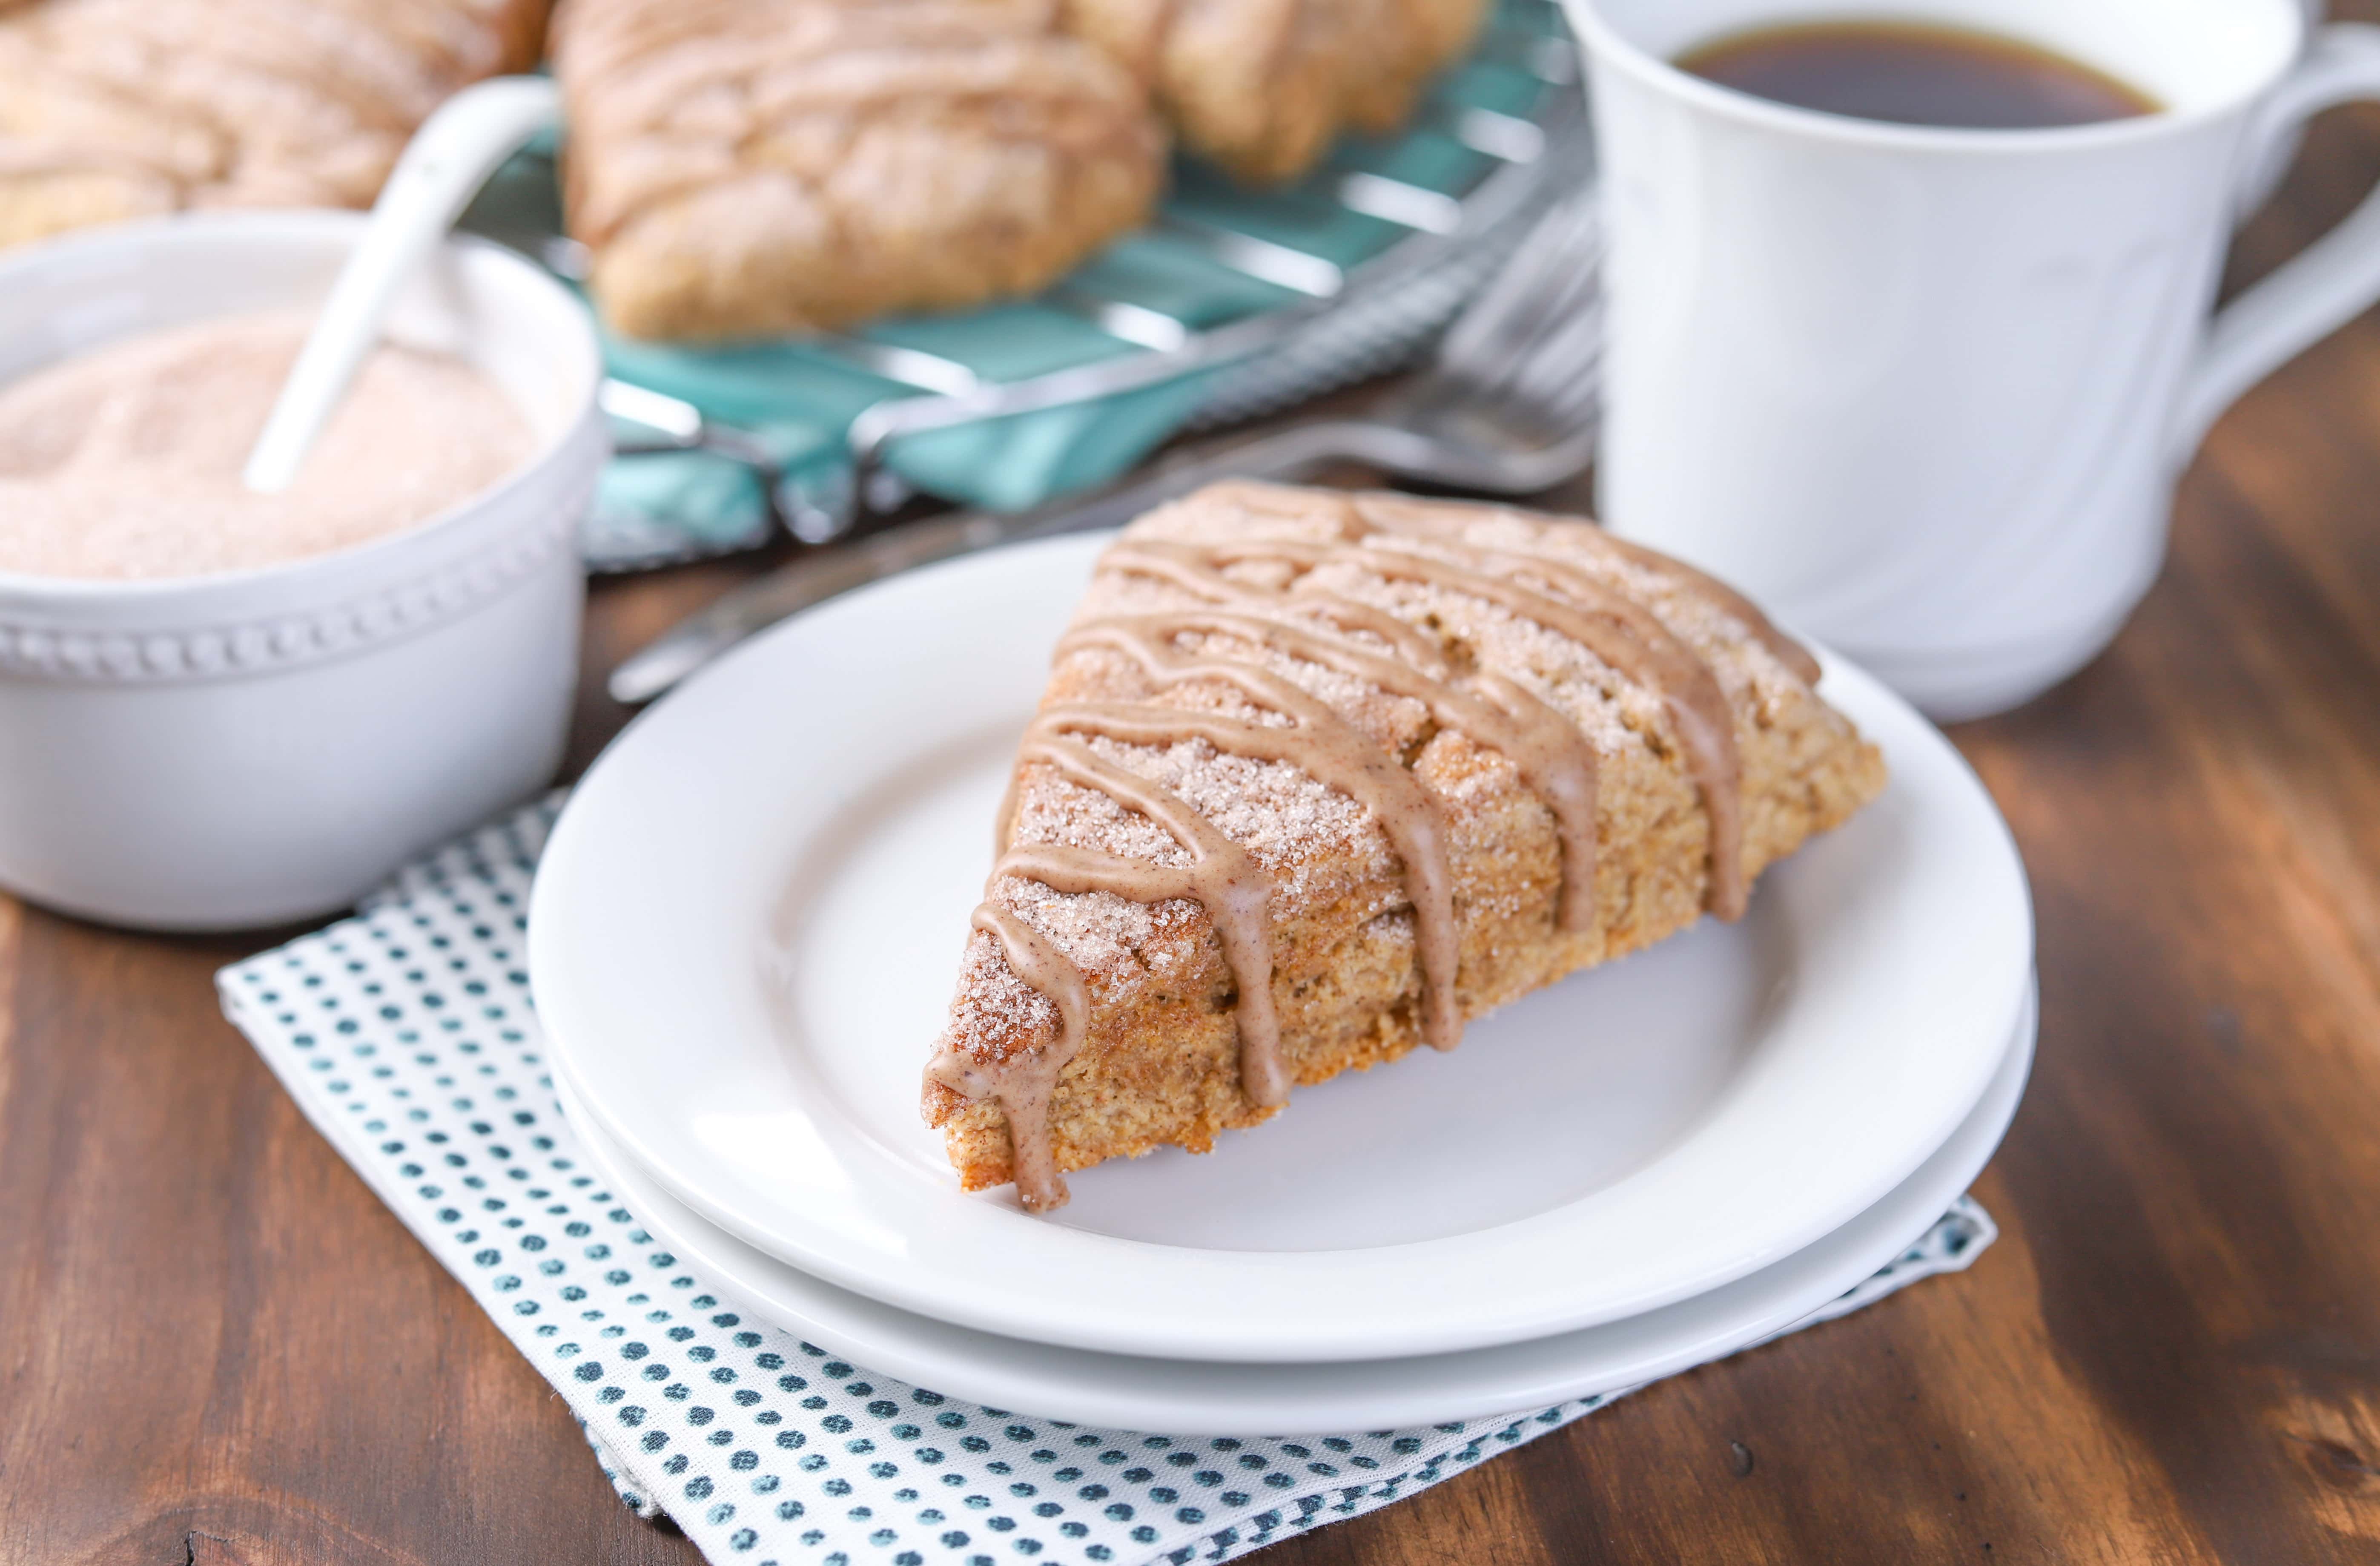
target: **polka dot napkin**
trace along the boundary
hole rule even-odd
[[[1281,1537],[1390,1503],[1600,1407],[1619,1391],[1503,1418],[1313,1438],[1197,1438],[1092,1428],[974,1405],[877,1376],[750,1315],[662,1246],[595,1176],[558,1111],[527,987],[523,939],[530,877],[559,800],[517,814],[408,868],[353,918],[221,973],[224,1006],[311,1119],[563,1395],[625,1501],[648,1516],[666,1512],[711,1560],[800,1566],[993,1566],[993,1562],[1222,1562]],[[1997,1233],[1983,1209],[1964,1198],[1905,1254],[1795,1328],[1856,1309],[1918,1278],[1967,1266]]]

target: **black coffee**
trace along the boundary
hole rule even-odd
[[[2152,114],[2161,107],[2152,97],[2102,72],[2037,45],[1988,32],[1913,21],[1848,20],[1777,25],[1728,35],[1688,51],[1674,62],[1683,70],[1742,92],[1793,106],[1870,120],[1949,128],[2026,128],[2081,125]]]

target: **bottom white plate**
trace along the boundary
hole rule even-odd
[[[1912,1176],[1848,1223],[1788,1258],[1705,1294],[1619,1321],[1528,1341],[1411,1358],[1313,1364],[1242,1364],[1106,1354],[1011,1339],[898,1309],[823,1282],[737,1240],[664,1192],[561,1090],[564,1109],[593,1165],[650,1229],[759,1317],[881,1374],[1002,1409],[1091,1425],[1190,1436],[1313,1434],[1394,1427],[1506,1413],[1622,1389],[1727,1355],[1798,1321],[1868,1278],[1928,1229],[1977,1176],[1997,1147],[2021,1098],[2034,1055],[2038,1007],[2029,992],[2006,1054],[1979,1105]]]

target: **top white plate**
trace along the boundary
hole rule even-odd
[[[1075,1203],[1050,1220],[1024,1216],[1007,1191],[964,1195],[917,1111],[918,1085],[990,855],[990,823],[1014,741],[1045,680],[1047,654],[1107,539],[1089,535],[1001,551],[903,577],[805,614],[750,643],[636,723],[599,762],[567,806],[541,863],[529,924],[533,988],[556,1064],[595,1122],[675,1197],[746,1242],[846,1289],[947,1321],[1043,1342],[1180,1359],[1306,1362],[1441,1353],[1609,1322],[1709,1290],[1800,1250],[1883,1196],[1936,1150],[1978,1100],[2017,1022],[2032,954],[2031,909],[2014,846],[1978,781],[1932,727],[1859,670],[1830,659],[1825,692],[1885,750],[1894,780],[1881,800],[1765,877],[1741,925],[1705,925],[1648,952],[1546,990],[1474,1026],[1463,1048],[1301,1090],[1285,1114],[1196,1159],[1175,1152],[1074,1174]]]

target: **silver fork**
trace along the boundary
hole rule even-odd
[[[1581,190],[1550,207],[1502,270],[1446,333],[1428,367],[1363,418],[1313,421],[1252,438],[1231,438],[1184,451],[1145,474],[1097,493],[1016,513],[957,512],[809,552],[771,574],[732,591],[625,660],[611,675],[608,690],[622,703],[649,701],[743,639],[806,607],[906,569],[1009,543],[1116,525],[1222,477],[1293,478],[1336,461],[1357,461],[1431,484],[1500,495],[1534,494],[1578,475],[1591,460],[1597,423],[1602,313],[1597,270],[1602,240],[1592,190]]]

